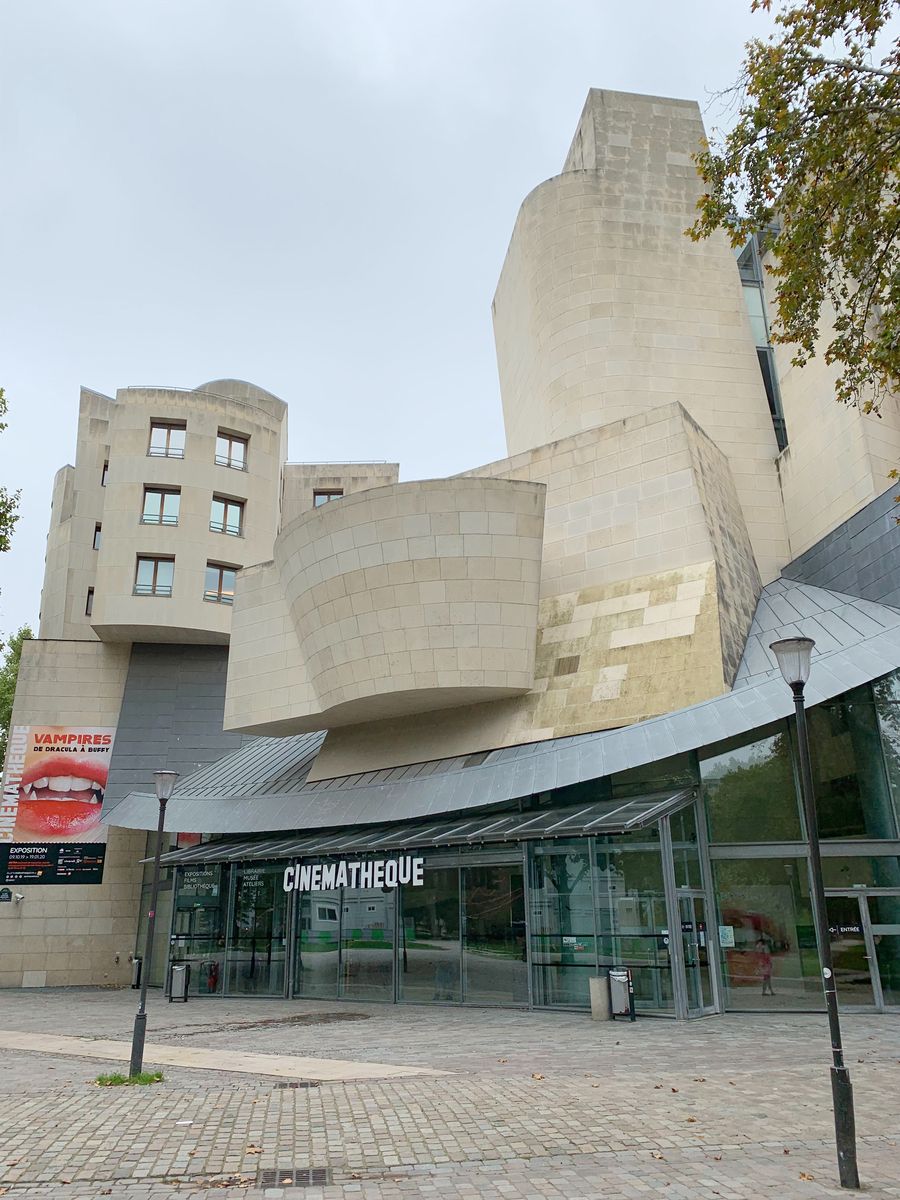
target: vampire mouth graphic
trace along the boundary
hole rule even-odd
[[[107,764],[71,755],[49,755],[27,766],[20,782],[17,825],[19,831],[43,837],[80,837],[94,829],[100,822],[101,809],[108,772]]]

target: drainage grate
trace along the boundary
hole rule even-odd
[[[320,1086],[319,1081],[287,1081],[279,1082],[275,1084],[276,1089],[289,1089],[316,1088]]]
[[[330,1168],[314,1167],[316,1168],[289,1168],[261,1170],[258,1175],[258,1183],[262,1186],[292,1185],[297,1186],[325,1185],[332,1183],[332,1172]]]

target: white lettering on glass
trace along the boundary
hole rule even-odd
[[[410,856],[403,856],[384,860],[352,861],[341,860],[337,863],[303,863],[285,867],[283,879],[283,891],[288,892],[295,890],[303,892],[329,890],[345,887],[362,889],[376,887],[392,889],[402,885],[424,886],[424,859]]]

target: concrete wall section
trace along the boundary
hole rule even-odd
[[[699,108],[689,103],[592,90],[565,173],[539,186],[522,204],[494,299],[494,326],[508,445],[513,454],[651,409],[669,401],[679,400],[728,458],[762,578],[771,580],[789,557],[776,470],[777,445],[732,251],[722,238],[695,244],[683,235],[694,216],[700,184],[690,156],[704,137]]]
[[[282,526],[287,525],[298,516],[315,507],[315,492],[340,491],[345,495],[398,482],[399,476],[399,463],[287,463],[284,468],[282,507]]]
[[[0,987],[125,984],[130,977],[129,955],[134,947],[141,873],[137,864],[147,840],[142,832],[109,829],[103,884],[71,886],[21,885],[24,900],[18,905],[0,905]],[[31,641],[24,645],[12,723],[117,726],[128,670],[129,648],[93,642],[63,641]]]

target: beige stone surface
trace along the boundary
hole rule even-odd
[[[541,483],[487,478],[458,479],[393,485],[347,496],[299,516],[278,535],[273,566],[246,573],[238,594],[226,699],[226,726],[262,732],[313,729],[427,709],[448,707],[526,692],[532,685],[542,542],[544,487]]]
[[[20,903],[0,905],[0,987],[125,984],[131,978],[129,958],[135,943],[142,869],[138,864],[147,841],[144,832],[109,828],[103,882],[98,885],[17,885],[24,898]],[[115,726],[119,716],[131,647],[84,641],[31,641],[24,644],[12,720],[13,725],[52,724]]]
[[[723,238],[695,244],[684,237],[701,187],[689,154],[699,146],[704,131],[697,104],[592,89],[563,173],[539,186],[523,201],[494,298],[494,326],[508,445],[513,454],[679,400],[728,459],[763,581],[772,579],[789,556],[775,461],[777,446],[733,255]]]
[[[285,463],[283,477],[282,510],[282,526],[286,526],[298,516],[314,507],[314,492],[340,490],[346,495],[398,482],[399,476],[399,464],[384,462],[367,463]]]

